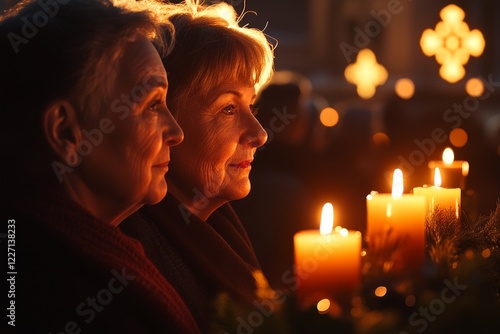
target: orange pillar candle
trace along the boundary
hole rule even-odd
[[[434,186],[426,187],[417,187],[413,188],[413,194],[425,196],[426,200],[426,210],[427,214],[432,214],[436,208],[446,209],[452,209],[455,213],[457,218],[461,217],[460,216],[461,196],[461,188],[441,188],[441,177],[440,170],[437,166],[435,169]]]
[[[425,259],[425,197],[411,194],[403,194],[403,176],[401,170],[397,169],[394,172],[392,194],[383,194],[373,191],[367,196],[367,240],[370,252],[380,252],[389,249],[392,245],[397,245],[393,253],[392,264],[392,272],[397,273],[420,273]]]
[[[320,230],[306,230],[296,233],[294,237],[294,250],[297,285],[297,297],[300,305],[306,308],[314,305],[324,298],[331,299],[340,305],[348,303],[357,292],[360,286],[361,278],[361,255],[362,239],[361,232],[349,230],[338,226],[333,230],[333,206],[329,203],[325,203],[322,212]]]
[[[439,168],[441,173],[442,183],[442,187],[447,188],[459,188],[465,191],[466,187],[466,178],[469,172],[469,164],[467,161],[459,160],[454,160],[454,151],[450,148],[446,148],[443,152],[442,157],[442,161],[437,161],[433,160],[428,163],[429,170],[432,178],[434,174],[435,168]]]

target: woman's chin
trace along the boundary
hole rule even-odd
[[[152,189],[150,190],[145,202],[147,204],[156,204],[158,203],[166,196],[167,192],[167,187],[166,183],[163,185],[159,185],[156,189]]]
[[[250,184],[248,181],[248,184],[241,186],[236,189],[235,190],[230,197],[230,200],[237,200],[245,198],[250,192]]]

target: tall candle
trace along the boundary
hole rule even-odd
[[[454,151],[450,148],[446,148],[443,152],[442,157],[442,161],[437,161],[433,160],[428,163],[429,168],[431,176],[431,181],[434,174],[435,168],[439,168],[441,173],[442,181],[442,187],[447,188],[459,188],[465,191],[466,187],[466,178],[469,172],[469,164],[467,161],[459,160],[454,160]]]
[[[341,306],[349,303],[351,298],[357,293],[360,286],[361,276],[361,253],[362,239],[361,232],[349,230],[338,226],[333,230],[333,207],[330,203],[326,203],[322,210],[320,230],[306,230],[296,233],[294,237],[294,246],[297,286],[296,292],[299,303],[302,307],[310,307],[325,298],[330,299]]]
[[[434,186],[426,187],[428,186],[421,187],[417,187],[413,188],[413,194],[425,196],[426,200],[426,214],[432,214],[438,207],[445,210],[450,209],[454,211],[457,218],[461,217],[460,216],[461,196],[461,188],[441,188],[441,177],[440,170],[437,166],[435,169],[434,182]]]
[[[381,252],[387,250],[393,245],[398,245],[393,253],[392,270],[393,273],[420,273],[425,259],[425,197],[411,194],[404,194],[403,176],[401,170],[395,169],[393,176],[393,183],[392,194],[383,194],[373,191],[367,196],[367,240],[370,252]]]

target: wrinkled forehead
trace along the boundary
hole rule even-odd
[[[124,83],[134,86],[145,86],[149,87],[156,86],[166,86],[167,84],[166,72],[162,63],[159,55],[152,43],[143,36],[141,36],[126,45],[119,63],[118,76],[117,84]]]

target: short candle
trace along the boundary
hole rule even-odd
[[[434,213],[437,208],[445,210],[452,209],[458,219],[460,217],[461,195],[461,188],[441,188],[441,178],[440,169],[436,166],[434,180],[434,186],[426,187],[428,186],[413,188],[413,195],[423,195],[426,199],[426,214],[429,215]]]
[[[296,233],[294,237],[294,246],[297,286],[297,297],[302,307],[309,307],[317,303],[324,298],[331,299],[340,305],[347,304],[358,291],[361,281],[361,253],[362,239],[361,232],[348,230],[337,225],[333,230],[333,206],[329,203],[325,203],[322,212],[320,230],[306,230]]]
[[[466,178],[469,172],[469,164],[467,161],[457,160],[454,159],[454,151],[450,148],[446,148],[443,152],[442,157],[442,161],[437,161],[433,160],[428,163],[429,168],[431,176],[431,181],[435,171],[435,167],[440,169],[442,181],[441,186],[445,188],[459,188],[466,191]]]

